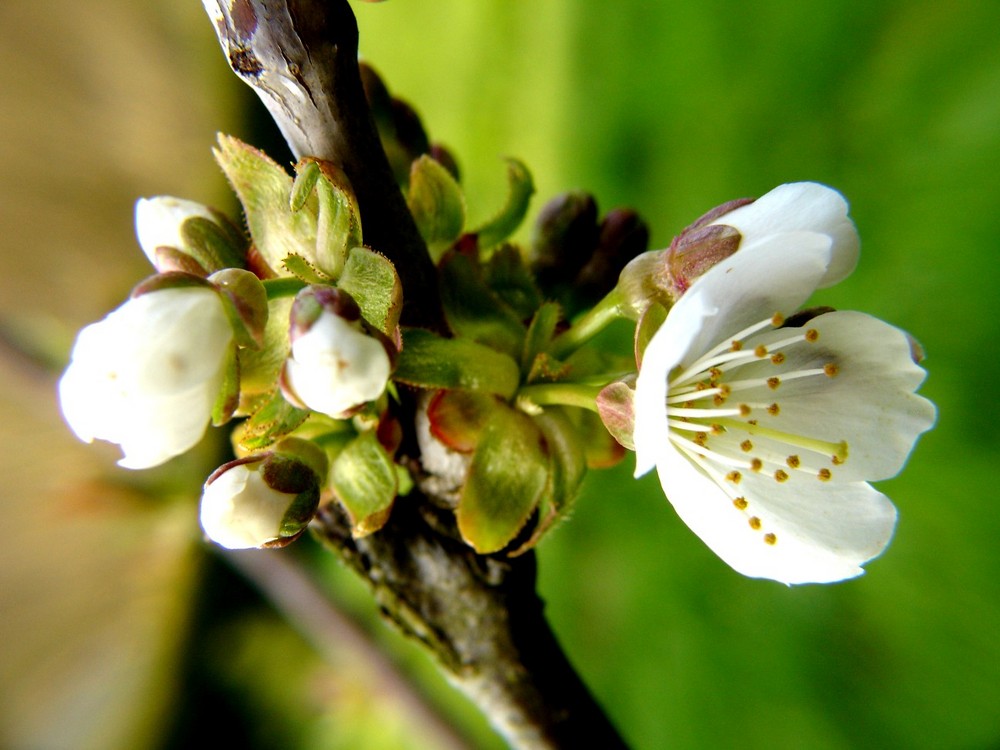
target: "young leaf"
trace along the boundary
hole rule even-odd
[[[448,324],[457,335],[475,340],[519,359],[522,351],[525,327],[513,310],[497,298],[486,284],[478,267],[473,260],[455,252],[440,264],[442,300]]]
[[[330,484],[337,498],[348,512],[352,523],[352,534],[356,537],[364,536],[380,529],[388,519],[398,486],[397,472],[392,460],[378,441],[374,431],[369,430],[360,434],[342,450],[333,462],[330,473]]]
[[[532,177],[526,166],[517,159],[508,158],[508,195],[506,203],[494,217],[473,232],[478,235],[480,249],[485,250],[499,244],[513,233],[522,222],[527,211],[534,188]]]
[[[403,301],[401,284],[393,263],[379,253],[364,247],[355,247],[350,250],[346,265],[336,286],[351,295],[358,304],[366,321],[391,339],[398,323]]]
[[[457,182],[443,166],[425,154],[414,161],[411,168],[407,203],[421,234],[435,259],[460,236],[465,222],[465,209],[464,198]]]
[[[432,389],[464,389],[496,394],[506,398],[512,397],[518,386],[520,377],[518,365],[511,357],[467,339],[446,339],[423,329],[408,329],[403,332],[403,347],[396,365],[394,380],[410,385]]]
[[[248,451],[257,451],[269,446],[301,425],[309,415],[309,411],[297,408],[288,403],[279,392],[275,391],[263,400],[250,418],[243,423],[240,439],[240,446]]]
[[[481,554],[499,551],[512,541],[527,521],[547,486],[549,475],[549,462],[541,432],[529,416],[516,410],[501,408],[494,413],[484,428],[472,460],[456,514],[459,530],[464,540]]]

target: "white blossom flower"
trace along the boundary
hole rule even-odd
[[[71,354],[71,361],[59,384],[59,395],[64,418],[79,438],[89,443],[97,439],[119,444],[125,456],[118,463],[125,468],[138,469],[156,466],[194,446],[204,433],[222,384],[234,334],[219,294],[211,288],[194,286],[151,291],[129,300],[101,321],[87,326],[79,334]]]
[[[296,321],[296,309],[292,312],[291,353],[285,363],[281,381],[282,389],[289,400],[312,410],[338,418],[362,405],[379,397],[384,391],[391,373],[390,358],[382,342],[363,331],[354,300],[345,303],[346,294],[340,292],[336,303],[327,302],[326,308],[312,303],[311,294],[325,299],[328,293],[335,294],[337,290],[325,288],[311,288],[300,294],[296,302],[297,310],[301,300],[311,311],[306,322]],[[332,310],[340,305],[350,309],[341,314]]]
[[[790,232],[807,231],[827,236],[831,242],[831,258],[829,266],[817,286],[821,288],[828,287],[847,277],[854,269],[858,261],[860,244],[856,228],[848,215],[848,204],[840,193],[822,184],[811,182],[801,182],[780,185],[751,203],[739,207],[715,219],[711,224],[732,226],[743,235],[738,250],[742,251],[772,236]]]
[[[197,202],[169,196],[157,196],[150,198],[142,198],[137,201],[135,207],[135,225],[136,235],[141,248],[154,267],[159,267],[156,251],[158,247],[185,248],[185,243],[181,233],[181,227],[187,219],[198,217],[214,222],[219,220],[207,206]]]
[[[221,467],[209,479],[204,486],[200,507],[200,523],[207,536],[216,543],[228,549],[243,549],[273,546],[297,536],[315,512],[319,497],[318,480],[312,472],[304,469],[303,465],[288,459],[277,459],[282,465],[275,470],[273,453],[235,461]],[[277,489],[271,485],[282,478],[289,486]]]
[[[634,437],[638,477],[656,466],[663,490],[683,521],[728,564],[742,574],[788,583],[833,582],[862,574],[861,564],[877,555],[889,544],[897,513],[889,499],[866,483],[896,475],[920,434],[936,419],[933,404],[914,393],[926,374],[913,361],[907,334],[870,316],[855,312],[828,312],[797,326],[794,319],[784,324],[817,287],[848,274],[858,251],[837,210],[827,213],[820,232],[801,231],[805,221],[756,214],[767,195],[735,219],[749,242],[699,278],[674,306],[644,352],[636,387]],[[780,205],[801,207],[801,198],[816,188],[787,186],[771,194]],[[742,208],[719,221],[729,224]]]

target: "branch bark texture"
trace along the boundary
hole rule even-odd
[[[448,675],[478,706],[513,747],[525,749],[594,747],[610,750],[626,746],[570,664],[544,617],[544,606],[535,589],[536,558],[532,552],[515,559],[478,555],[458,538],[452,514],[435,509],[443,505],[416,492],[397,500],[389,523],[378,533],[354,540],[350,522],[335,504],[322,509],[313,526],[319,537],[369,583],[382,612],[404,632],[419,640],[434,654]],[[365,99],[357,63],[358,26],[346,0],[203,0],[233,70],[260,95],[297,156],[314,156],[336,163],[350,178],[359,203],[365,241],[394,261],[404,286],[404,325],[444,329],[435,269],[393,177]]]

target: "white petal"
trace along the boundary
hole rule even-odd
[[[780,404],[778,416],[771,416],[764,412],[751,414],[767,427],[832,442],[847,441],[849,454],[845,464],[832,468],[836,480],[878,480],[892,477],[901,470],[918,436],[933,425],[937,413],[930,401],[914,393],[925,377],[925,371],[912,361],[908,339],[902,331],[869,315],[851,311],[837,311],[817,317],[805,326],[819,331],[817,343],[796,345],[783,350],[787,357],[780,371],[820,367],[829,361],[837,365],[837,373],[833,378],[822,375],[783,382],[776,391],[747,392],[739,394],[740,400],[751,400],[758,396]],[[777,369],[768,362],[741,369],[739,377],[774,375]],[[790,329],[782,329],[759,337],[765,342],[786,336]]]
[[[217,476],[213,482],[205,485],[200,506],[200,522],[207,535],[217,544],[230,549],[244,549],[257,547],[280,536],[281,523],[293,496],[275,491],[265,484],[259,472],[239,464]]]
[[[135,229],[140,246],[152,264],[156,266],[156,248],[162,246],[177,248],[184,248],[184,243],[180,233],[181,224],[189,218],[200,217],[215,221],[209,209],[201,203],[167,196],[157,196],[149,199],[142,198],[137,201],[135,208]]]
[[[664,335],[677,337],[680,320],[672,322],[678,309],[687,304],[698,304],[707,309],[718,309],[718,314],[707,318],[691,342],[682,363],[689,364],[713,347],[752,324],[771,317],[775,312],[790,314],[796,310],[810,297],[826,270],[830,255],[830,240],[825,235],[807,232],[790,232],[765,238],[752,248],[753,252],[738,252],[718,264],[696,281],[671,311],[662,328],[668,329]],[[688,332],[680,335],[690,337]]]
[[[732,211],[714,222],[735,227],[747,239],[792,231],[810,231],[828,235],[832,241],[832,253],[829,267],[818,287],[828,287],[848,276],[854,269],[858,261],[860,242],[856,228],[848,216],[848,204],[839,192],[818,183],[801,182],[781,185],[752,203]]]
[[[768,477],[745,472],[739,485],[734,486],[749,504],[741,511],[720,488],[679,452],[674,453],[657,468],[665,492],[681,518],[713,551],[736,571],[750,577],[771,579],[787,584],[835,582],[863,574],[861,565],[879,554],[891,539],[896,517],[895,509],[886,497],[864,483],[823,484],[806,478],[779,483]],[[749,523],[753,516],[761,521],[761,529],[754,529]],[[767,544],[764,534],[775,534],[775,544]]]

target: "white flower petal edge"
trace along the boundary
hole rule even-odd
[[[200,508],[200,523],[207,536],[216,543],[228,549],[246,549],[259,547],[280,537],[283,519],[295,496],[274,490],[267,485],[256,465],[237,465],[222,473],[204,487]]]
[[[801,182],[781,185],[751,203],[729,212],[712,223],[733,226],[745,237],[739,251],[748,250],[757,240],[773,234],[798,231],[810,231],[829,236],[832,250],[829,266],[818,287],[828,287],[848,276],[854,269],[858,261],[860,245],[857,230],[848,215],[848,203],[839,192],[819,183]]]
[[[104,440],[120,445],[124,454],[119,464],[126,468],[139,469],[156,466],[193,447],[204,434],[223,379],[226,359],[231,354],[232,329],[217,293],[211,289],[192,287],[151,292],[129,301],[100,321],[82,329],[71,353],[71,361],[59,384],[60,405],[67,423],[82,441]]]
[[[830,582],[861,575],[863,563],[881,553],[892,536],[897,512],[887,498],[860,480],[887,478],[899,470],[918,436],[935,422],[934,406],[913,392],[923,379],[924,371],[912,362],[907,337],[899,330],[861,313],[837,312],[815,318],[801,328],[780,326],[827,276],[834,241],[826,234],[793,231],[764,237],[751,253],[736,253],[702,276],[676,304],[644,353],[635,393],[637,477],[655,465],[664,491],[682,519],[715,553],[741,574],[789,583]]]
[[[182,224],[189,218],[198,217],[216,221],[207,206],[193,201],[167,196],[156,196],[151,198],[141,198],[136,202],[134,215],[136,235],[141,248],[151,263],[157,267],[156,251],[158,247],[164,246],[182,249],[184,244],[180,231]]]

